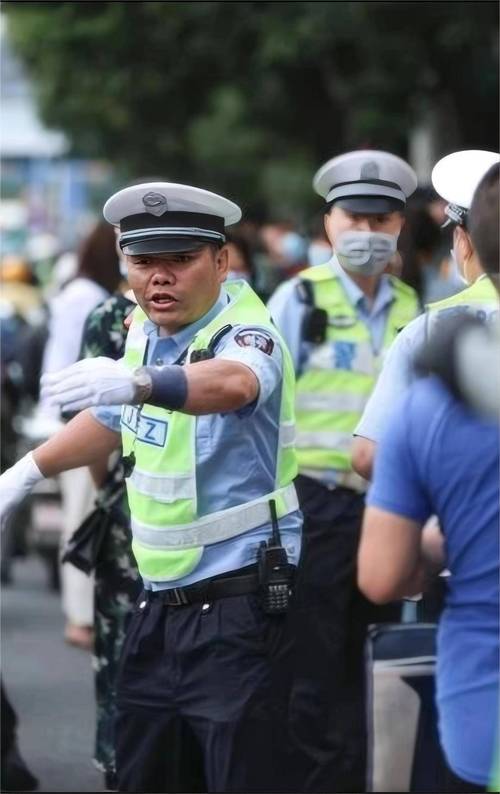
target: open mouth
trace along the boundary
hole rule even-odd
[[[172,295],[168,293],[154,293],[149,300],[150,305],[151,305],[156,309],[165,309],[170,307],[179,301]]]

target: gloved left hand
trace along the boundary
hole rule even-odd
[[[133,372],[126,367],[122,362],[104,357],[99,357],[82,360],[56,373],[47,373],[41,377],[41,398],[60,406],[63,411],[79,411],[92,406],[101,405],[119,405],[129,403],[133,403],[136,391]]]
[[[3,473],[0,477],[0,527],[3,531],[8,518],[14,509],[41,479],[45,479],[34,459],[32,452],[29,452],[14,465]]]

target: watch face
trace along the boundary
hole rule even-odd
[[[150,375],[144,368],[140,368],[135,372],[134,379],[136,390],[136,394],[135,396],[138,402],[143,403],[150,396],[152,385],[152,380]]]
[[[151,384],[151,378],[147,372],[140,372],[137,374],[136,381],[140,387],[145,387],[150,386]]]

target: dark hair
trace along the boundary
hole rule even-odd
[[[255,275],[255,267],[250,246],[246,238],[236,230],[226,231],[226,243],[231,243],[237,248],[245,264],[248,273],[251,279],[253,279]]]
[[[114,228],[108,223],[101,220],[83,242],[79,253],[77,277],[85,277],[95,282],[112,294],[116,290],[121,280],[118,255],[116,248],[116,238]]]
[[[424,287],[422,265],[432,261],[433,255],[440,245],[441,240],[440,229],[424,206],[410,204],[406,213],[406,223],[402,230],[398,243],[398,248],[401,253],[403,264],[400,278],[415,289],[420,297],[422,297]]]
[[[485,272],[491,275],[499,275],[499,191],[500,163],[496,163],[486,172],[475,191],[468,218],[469,231],[474,247],[477,252],[481,265]]]

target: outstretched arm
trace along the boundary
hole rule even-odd
[[[26,455],[0,477],[0,524],[5,520],[11,511],[24,497],[28,495],[37,482],[46,477],[54,476],[66,470],[92,464],[108,456],[119,444],[120,439],[119,435],[100,424],[87,410],[86,411],[76,417],[50,439],[35,450]]]
[[[159,367],[152,366],[141,368],[142,375],[146,377],[146,383],[142,384],[137,380],[137,374],[126,368],[122,362],[100,357],[83,360],[61,372],[45,376],[42,382],[42,394],[65,410],[74,411],[96,405],[139,404],[144,402],[195,415],[232,411],[237,410],[254,401],[259,396],[259,381],[250,367],[238,361],[221,358],[215,358],[184,366],[170,365]]]
[[[75,417],[57,433],[33,452],[33,458],[41,473],[45,477],[50,477],[70,469],[94,464],[108,457],[119,446],[120,440],[119,434],[107,428],[95,419],[89,411],[84,411]]]

